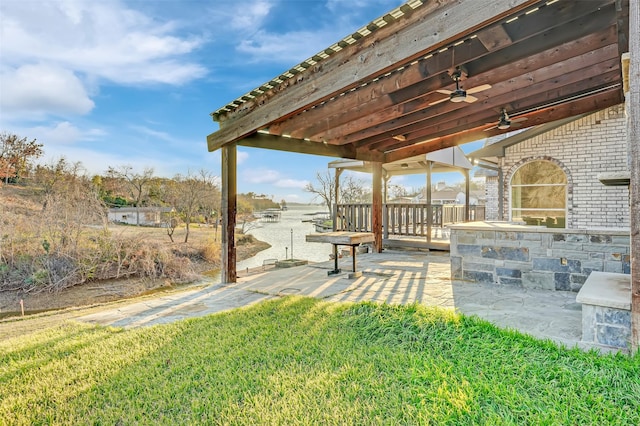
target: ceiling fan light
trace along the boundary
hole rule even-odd
[[[501,130],[505,130],[509,128],[510,128],[511,122],[508,120],[501,119],[498,124],[497,128]]]
[[[452,92],[450,96],[450,101],[456,103],[460,102],[464,102],[466,98],[466,92],[461,90],[457,90],[457,91]]]

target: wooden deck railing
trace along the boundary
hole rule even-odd
[[[465,205],[407,204],[383,204],[383,232],[385,236],[390,235],[425,236],[429,235],[429,228],[441,228],[448,224],[464,222]],[[355,232],[372,232],[371,204],[338,204],[337,209],[337,215],[336,230]],[[469,221],[485,220],[485,206],[470,206]],[[428,222],[431,216],[431,223]]]

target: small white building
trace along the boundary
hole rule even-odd
[[[109,222],[144,226],[153,226],[157,227],[161,226],[165,223],[165,219],[168,214],[175,210],[171,207],[123,207],[119,208],[111,208],[108,212],[108,218]]]

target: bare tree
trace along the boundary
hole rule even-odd
[[[389,193],[391,199],[396,199],[404,197],[407,197],[409,193],[406,187],[402,185],[398,184],[392,184],[388,186],[388,195]]]
[[[248,197],[238,197],[237,204],[237,223],[239,230],[240,234],[247,234],[250,230],[260,227],[260,222],[256,218],[254,214],[254,208],[250,201]]]
[[[174,179],[161,179],[161,183],[159,183],[159,198],[166,204],[172,207],[172,210],[162,217],[165,224],[165,228],[168,236],[173,243],[174,241],[173,235],[181,221],[175,206],[179,206],[180,193],[181,189],[179,183]]]
[[[84,168],[80,162],[70,163],[62,156],[58,161],[43,165],[37,165],[34,175],[34,180],[40,187],[42,199],[42,211],[45,212],[49,204],[53,199],[58,198],[68,192],[74,190],[74,186],[78,184],[78,179],[83,178]]]
[[[329,211],[332,211],[332,205],[334,201],[335,181],[334,176],[327,170],[325,173],[317,172],[316,177],[317,182],[315,185],[310,182],[304,187],[304,191],[315,194],[314,199],[319,198],[323,200]]]
[[[332,204],[334,203],[335,183],[335,179],[329,170],[324,173],[317,172],[316,176],[317,184],[309,183],[305,186],[304,191],[315,194],[314,199],[319,197],[323,200],[329,211],[332,211]],[[366,188],[362,180],[356,179],[353,176],[347,175],[341,179],[340,186],[340,201],[347,203],[353,203],[364,202],[370,200],[370,193]]]
[[[174,179],[177,183],[179,191],[176,198],[176,207],[183,215],[186,227],[186,233],[184,243],[188,242],[190,228],[190,224],[196,215],[201,214],[209,216],[219,202],[216,202],[216,198],[219,198],[219,190],[217,186],[217,178],[205,170],[201,170],[197,174],[190,172],[185,177],[178,175]]]
[[[78,258],[77,254],[82,250],[81,243],[83,234],[89,230],[88,226],[99,226],[106,229],[107,222],[105,208],[93,183],[80,163],[69,163],[62,157],[58,162],[49,165],[41,166],[36,169],[36,181],[42,184],[43,207],[42,214],[42,228],[43,246],[47,254],[48,270],[53,274],[50,278],[52,283],[56,283],[68,274],[73,275],[66,268],[74,263],[69,259]]]
[[[135,173],[131,165],[125,165],[117,168],[109,167],[107,172],[108,176],[120,179],[127,183],[127,187],[136,207],[136,225],[139,226],[140,222],[140,214],[139,210],[148,185],[152,182],[154,173],[153,168],[145,168],[143,173]]]
[[[346,203],[359,203],[366,202],[371,200],[371,193],[366,187],[363,181],[359,179],[355,179],[352,175],[346,175],[342,180],[340,184],[340,201]]]
[[[0,136],[0,178],[4,178],[6,185],[12,179],[19,180],[23,173],[27,170],[31,160],[39,157],[43,154],[42,145],[37,143],[35,139],[28,141],[27,138],[21,138],[17,135],[4,132]]]

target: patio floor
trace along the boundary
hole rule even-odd
[[[204,315],[249,305],[263,300],[286,295],[304,295],[337,302],[370,301],[393,304],[419,303],[453,309],[467,315],[475,315],[491,322],[500,327],[515,329],[539,338],[549,339],[569,347],[581,346],[581,305],[576,302],[576,293],[529,289],[451,281],[448,253],[397,251],[386,251],[380,254],[361,254],[357,256],[358,268],[364,274],[356,279],[348,279],[352,260],[349,256],[340,259],[341,274],[328,276],[327,272],[333,269],[333,261],[291,268],[275,269],[240,277],[236,284],[216,284],[126,305],[81,317],[82,321],[129,328],[169,322],[184,318]]]

